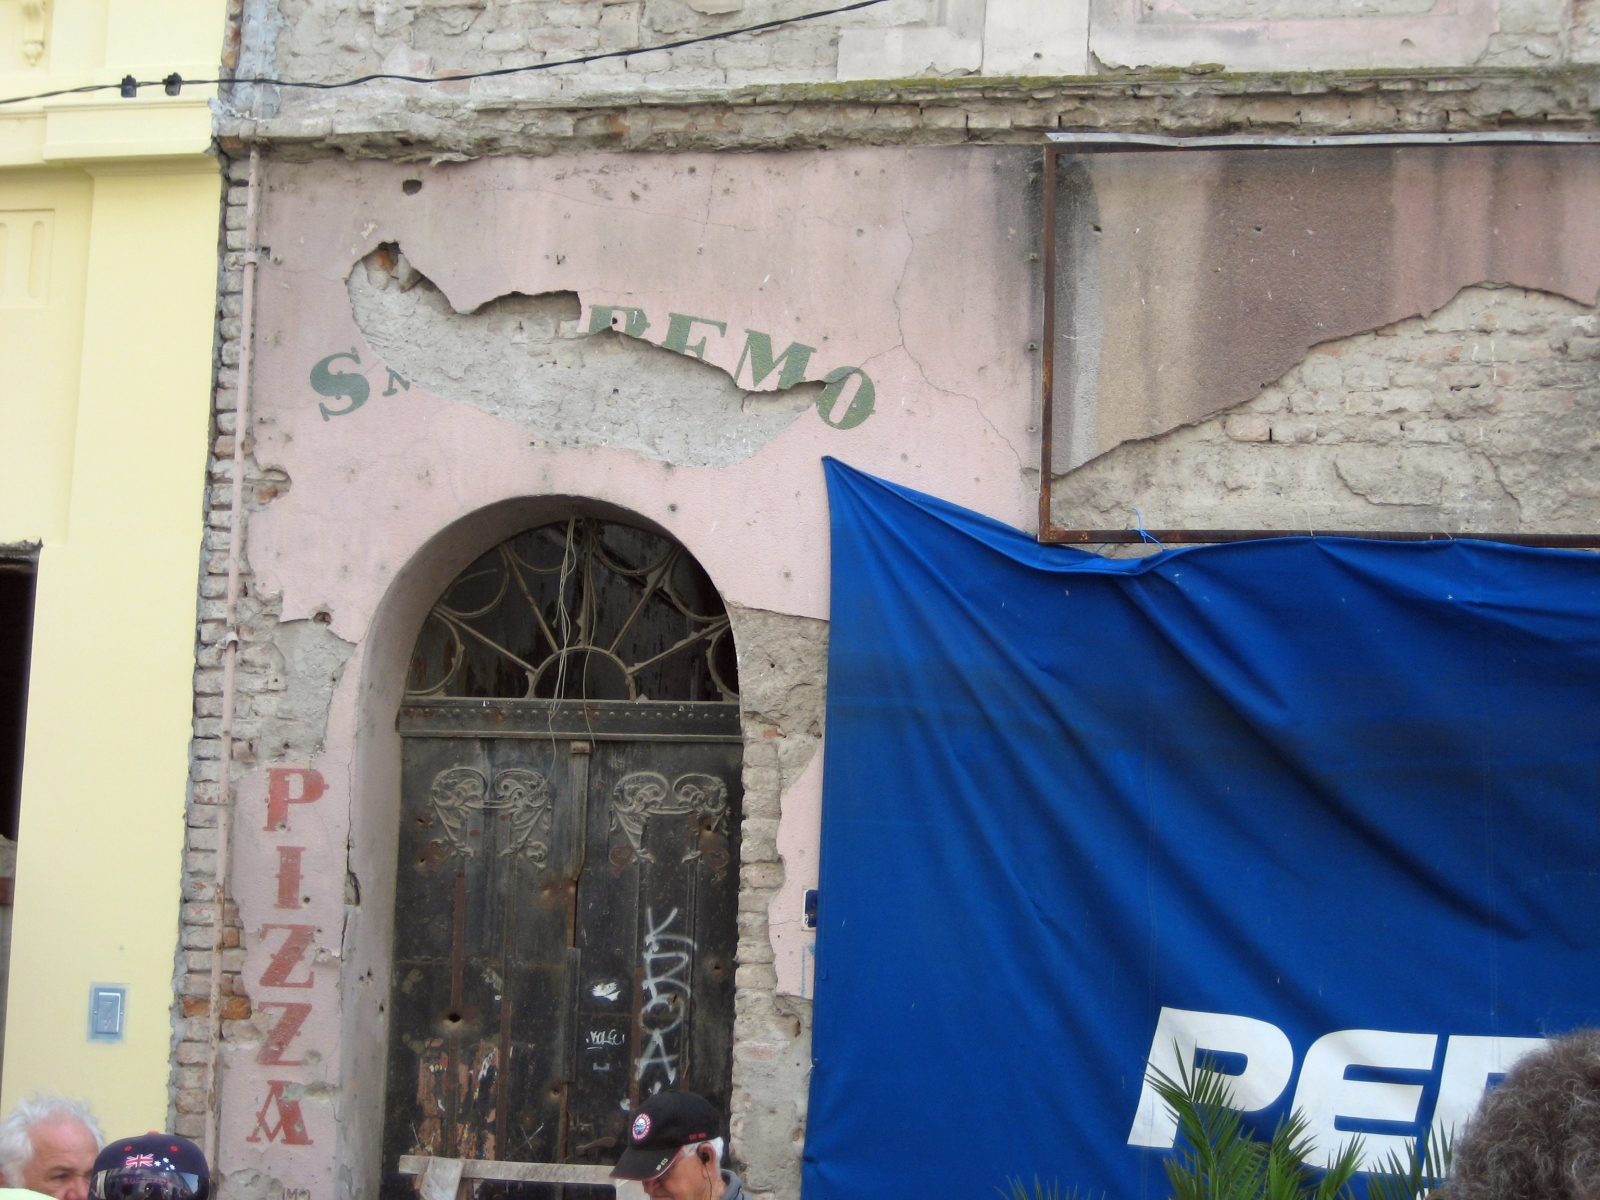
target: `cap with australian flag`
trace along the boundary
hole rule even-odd
[[[101,1150],[94,1164],[91,1187],[92,1200],[206,1200],[209,1195],[209,1172],[204,1155],[195,1143],[176,1135],[153,1132],[140,1136],[112,1141]]]

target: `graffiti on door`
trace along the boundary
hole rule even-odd
[[[686,1018],[691,992],[687,976],[694,949],[694,939],[671,932],[679,917],[679,909],[673,908],[658,924],[652,908],[647,907],[641,959],[642,971],[641,989],[644,1001],[639,1018],[644,1038],[644,1050],[636,1062],[636,1076],[643,1093],[653,1094],[678,1082],[680,1053],[677,1036]]]

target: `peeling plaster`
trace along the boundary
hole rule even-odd
[[[676,466],[723,467],[746,461],[796,421],[823,391],[821,382],[802,383],[781,391],[745,391],[721,368],[619,332],[579,333],[580,299],[574,292],[502,295],[462,314],[441,290],[400,258],[379,250],[352,269],[347,285],[354,317],[365,338],[401,376],[440,397],[465,403],[525,428],[552,445],[627,448]]]
[[[1303,149],[1286,158],[1243,150],[1089,156],[1064,164],[1057,275],[1073,302],[1060,310],[1056,347],[1068,354],[1057,392],[1056,465],[1073,468],[1117,446],[1195,422],[1251,398],[1323,342],[1437,310],[1464,286],[1501,281],[1592,304],[1600,287],[1600,212],[1591,199],[1600,187],[1600,146],[1466,146]],[[1093,280],[1073,281],[1086,267],[1098,271]],[[1081,303],[1085,287],[1097,292],[1098,302]]]
[[[264,764],[304,761],[322,751],[333,694],[355,645],[335,635],[322,620],[284,621],[277,626],[273,641],[279,659],[266,686],[276,700],[263,712],[257,737],[258,754]]]
[[[1600,518],[1600,316],[1594,307],[1544,292],[1508,287],[1467,287],[1435,312],[1321,344],[1250,402],[1154,438],[1126,443],[1055,480],[1052,497],[1054,521],[1064,528],[1132,527],[1136,508],[1149,528],[1242,528],[1322,530],[1434,529],[1455,532],[1593,532]]]

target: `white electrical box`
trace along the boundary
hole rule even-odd
[[[126,987],[119,985],[98,985],[91,986],[89,1021],[89,1039],[93,1041],[122,1041],[124,1034],[126,999]]]

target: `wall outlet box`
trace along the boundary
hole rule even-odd
[[[89,1041],[111,1042],[123,1040],[126,1008],[126,987],[119,985],[95,985],[91,986],[89,1013]]]

